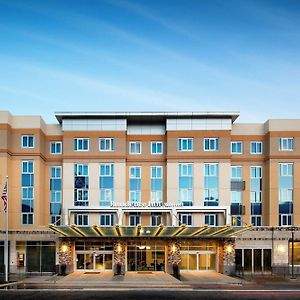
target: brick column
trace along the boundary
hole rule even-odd
[[[225,239],[223,243],[223,267],[223,273],[227,275],[234,275],[235,273],[235,240],[233,239]]]
[[[74,264],[73,260],[74,250],[74,242],[71,240],[59,239],[59,247],[58,258],[59,264],[60,266],[65,264],[66,266],[66,273],[68,274],[74,271]]]
[[[126,251],[125,253],[127,243],[124,241],[115,241],[113,244],[114,253],[113,270],[116,274],[117,263],[118,265],[120,263],[122,266],[122,274],[125,274],[125,270],[126,270],[125,266],[126,262],[126,255],[125,257]]]
[[[177,239],[171,240],[171,238],[168,242],[168,248],[167,246],[168,252],[168,270],[170,274],[173,274],[173,264],[177,264],[179,265],[181,261],[181,254],[180,252],[181,244],[180,240],[175,240]]]

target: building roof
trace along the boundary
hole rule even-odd
[[[212,112],[206,111],[208,112],[56,112],[55,115],[59,123],[62,123],[62,119],[112,119],[110,118],[119,119],[126,119],[130,122],[131,121],[142,121],[146,122],[159,121],[165,121],[166,119],[179,118],[183,119],[187,118],[206,119],[218,119],[222,118],[227,119],[231,119],[233,123],[239,116],[239,112]]]

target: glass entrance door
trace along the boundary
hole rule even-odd
[[[181,264],[181,268],[182,270],[193,271],[203,271],[216,270],[216,253],[209,251],[182,251],[181,254],[182,259]]]
[[[109,251],[94,252],[86,251],[77,251],[76,254],[76,270],[95,271],[108,270],[112,270],[113,254],[113,252]]]
[[[95,270],[103,270],[104,268],[104,256],[105,254],[100,253],[96,253],[94,254]]]

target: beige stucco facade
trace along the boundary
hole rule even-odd
[[[233,224],[233,214],[231,213],[232,187],[231,171],[233,166],[241,166],[243,186],[241,190],[242,207],[240,227],[252,224],[251,175],[251,167],[258,166],[262,168],[261,208],[261,225],[268,227],[280,227],[279,193],[279,164],[284,163],[293,164],[293,210],[290,224],[285,227],[300,226],[300,120],[272,120],[259,124],[240,124],[235,121],[237,114],[198,114],[174,115],[165,113],[150,115],[108,114],[74,116],[67,114],[56,114],[60,124],[46,124],[40,116],[14,116],[7,112],[0,112],[0,188],[2,192],[7,175],[9,179],[9,229],[13,235],[11,242],[12,255],[11,262],[15,264],[16,249],[12,245],[26,236],[30,239],[56,241],[57,236],[48,235],[51,219],[50,204],[51,200],[50,181],[50,167],[61,167],[62,177],[60,225],[70,225],[76,222],[75,214],[85,214],[89,215],[88,225],[100,225],[100,214],[112,214],[114,221],[113,225],[130,226],[130,215],[140,213],[140,225],[147,227],[153,225],[152,215],[161,215],[160,222],[165,226],[180,226],[182,215],[191,215],[191,227],[200,227],[206,224],[209,216],[214,215],[218,221],[210,226],[221,226]],[[32,224],[23,224],[22,215],[24,208],[22,204],[22,165],[24,161],[34,161],[34,176],[33,197],[34,207]],[[78,206],[74,204],[74,164],[88,164],[88,206]],[[271,247],[275,265],[288,264],[287,252],[282,249],[288,249],[289,238],[287,232],[276,231],[278,239],[273,239],[271,245],[268,236],[266,242],[255,240],[252,247]],[[100,164],[114,164],[113,189],[113,201],[120,205],[100,206]],[[179,164],[192,164],[192,203],[188,206],[183,206],[179,186]],[[217,189],[217,205],[207,205],[205,198],[205,164],[218,164]],[[141,167],[140,190],[141,206],[128,205],[130,201],[130,167]],[[162,167],[162,176],[161,205],[151,206],[151,167]],[[270,231],[256,231],[244,235],[236,241],[237,250],[247,247],[247,242],[257,234],[263,238]],[[114,140],[114,149],[110,151],[99,151],[99,138],[109,138]],[[89,148],[83,151],[74,150],[74,140],[78,138],[88,139]],[[188,151],[180,151],[178,147],[180,139],[192,139],[193,148]],[[293,149],[284,152],[279,146],[281,138],[292,138]],[[0,209],[0,240],[4,241],[5,218],[1,202]],[[218,149],[206,151],[205,138],[218,139]],[[34,137],[34,147],[22,147],[22,139],[24,135]],[[152,142],[161,142],[164,150],[159,155],[151,152]],[[50,144],[55,141],[62,143],[62,153],[51,153]],[[141,153],[130,153],[130,142],[141,142]],[[242,152],[237,154],[231,152],[231,142],[242,142]],[[256,154],[251,152],[251,142],[262,142],[262,152]],[[73,127],[64,125],[64,120],[75,121]],[[286,242],[281,244],[279,237],[282,235]],[[17,232],[22,232],[18,238]]]

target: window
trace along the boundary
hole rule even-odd
[[[74,205],[77,206],[88,206],[89,196],[89,169],[87,164],[74,164]]]
[[[56,141],[54,142],[50,142],[50,154],[61,154],[62,152],[62,142],[60,141]]]
[[[218,181],[219,181],[218,163],[207,163],[205,164],[204,165],[204,206],[218,206],[219,200],[218,193],[219,195],[219,185]]]
[[[232,216],[232,226],[242,226],[242,216],[238,215],[234,215],[236,216]]]
[[[50,167],[50,220],[51,224],[60,225],[61,225],[61,210],[62,206],[61,204],[62,200],[61,198],[62,188],[61,184],[62,182],[61,177],[62,179],[62,167],[60,166],[56,166],[54,167]]]
[[[210,164],[205,164],[204,168],[205,170],[205,176],[217,176],[218,168],[218,164],[216,163],[208,163]]]
[[[262,167],[260,166],[255,166],[251,167],[251,178],[262,178]]]
[[[129,153],[132,154],[141,154],[142,152],[142,143],[138,141],[134,141],[136,142],[129,142]]]
[[[262,193],[259,189],[259,191],[251,191],[250,195],[250,199],[251,203],[261,203],[262,197]]]
[[[114,151],[115,149],[115,142],[114,138],[100,138],[99,141],[99,151]]]
[[[75,138],[74,141],[74,150],[77,151],[88,151],[89,149],[89,139],[87,138]]]
[[[184,225],[192,226],[192,214],[179,214],[179,225],[186,224]]]
[[[33,217],[34,217],[33,213],[22,213],[22,225],[33,225],[34,222]]]
[[[139,167],[134,166],[129,168],[129,192],[129,201],[132,202],[140,202],[141,200],[141,167],[137,166]]]
[[[262,216],[258,215],[254,215],[252,216],[251,217],[251,224],[254,226],[262,226]]]
[[[21,140],[21,147],[24,148],[33,148],[35,147],[34,143],[35,145],[35,139],[34,135],[22,135]]]
[[[279,200],[280,202],[293,201],[293,189],[284,188],[279,190],[280,191]]]
[[[258,142],[254,141],[256,142],[251,142],[250,145],[250,153],[253,154],[262,154],[262,142]]]
[[[140,224],[141,224],[141,217],[139,213],[133,213],[129,215],[129,226],[136,226]]]
[[[112,214],[101,214],[100,217],[100,225],[103,226],[114,226],[114,215]]]
[[[160,155],[158,154],[163,154],[163,142],[158,141],[160,142],[158,142],[154,141],[156,142],[151,142],[151,154],[156,155],[154,154]]]
[[[254,225],[257,226],[261,226],[262,214],[262,166],[251,166],[250,169],[250,199],[251,205],[250,203],[251,211],[251,223],[253,219],[256,223],[254,224],[261,224],[259,225]]]
[[[111,164],[100,164],[100,176],[99,180],[100,190],[100,206],[110,206],[112,201],[114,201],[114,164],[109,163]]]
[[[231,169],[231,179],[238,180],[242,180],[242,167],[240,166],[232,166]]]
[[[236,203],[241,204],[242,202],[242,193],[239,191],[231,191],[231,203]]]
[[[280,214],[279,217],[280,218],[279,222],[279,226],[291,226],[293,222],[293,215],[291,214]]]
[[[213,226],[218,226],[218,219],[216,214],[205,214],[204,218],[204,222],[206,225]]]
[[[22,161],[21,187],[22,204],[21,207],[21,221],[22,225],[33,225],[34,221],[34,161]]]
[[[280,163],[280,176],[293,176],[293,164],[291,163]]]
[[[279,141],[279,150],[282,151],[293,151],[294,145],[294,138],[280,138]]]
[[[193,138],[179,138],[178,141],[178,151],[193,151]]]
[[[162,166],[152,166],[151,169],[151,202],[158,203],[162,203],[163,183],[162,176],[163,170]]]
[[[215,151],[219,150],[219,138],[204,138],[204,151]]]
[[[151,226],[160,226],[158,225],[162,224],[162,217],[161,213],[152,213],[151,216]]]
[[[278,189],[279,221],[279,226],[288,226],[292,225],[293,221],[294,203],[293,204],[294,190],[294,186],[293,167],[293,163],[279,163],[279,176]]]
[[[22,173],[25,174],[33,174],[34,170],[34,162],[32,161],[22,161]]]
[[[178,165],[179,169],[179,200],[183,205],[184,206],[192,206],[193,202],[193,164],[187,163],[181,163]]]
[[[234,154],[242,154],[242,150],[243,146],[242,142],[231,142],[231,153]]]
[[[74,217],[74,223],[79,226],[88,226],[89,224],[89,218],[88,214],[75,214]]]

